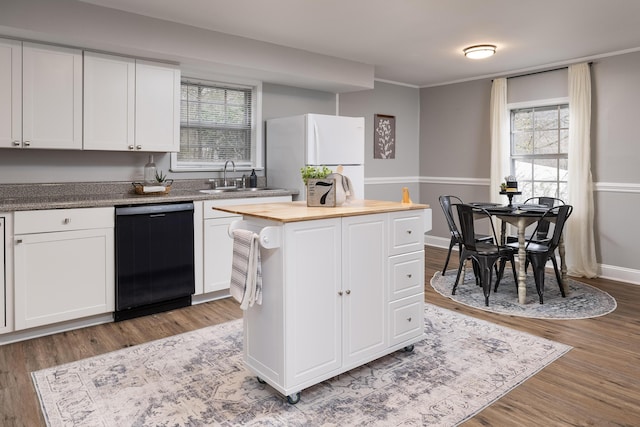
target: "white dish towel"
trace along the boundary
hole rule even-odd
[[[259,236],[251,231],[240,229],[236,229],[232,231],[234,241],[233,246],[233,252],[232,269],[230,287],[231,296],[240,303],[240,308],[245,310],[254,305],[254,303],[262,304],[262,285],[260,251]]]

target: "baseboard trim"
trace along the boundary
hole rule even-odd
[[[605,279],[618,281],[635,285],[640,285],[640,271],[622,267],[609,265],[599,264],[598,268],[599,276],[600,277]],[[450,239],[440,237],[425,235],[425,245],[446,249],[448,250]],[[453,250],[457,251],[457,247],[454,246]]]

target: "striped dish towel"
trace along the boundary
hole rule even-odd
[[[260,255],[259,236],[251,231],[240,229],[236,229],[232,231],[234,241],[233,246],[233,252],[232,269],[230,287],[231,296],[240,303],[240,308],[245,310],[255,304],[253,303],[262,304],[262,284]]]

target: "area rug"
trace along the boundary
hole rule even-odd
[[[399,351],[302,391],[299,403],[293,405],[268,385],[260,383],[242,363],[242,324],[239,320],[194,331],[32,373],[45,419],[49,426],[272,426],[407,426],[412,425],[453,426],[471,417],[568,351],[571,347],[427,304],[425,308],[425,339],[416,344],[413,352]]]
[[[485,299],[481,287],[476,286],[474,274],[471,269],[465,270],[464,282],[458,285],[455,295],[451,295],[453,284],[458,270],[448,270],[443,277],[440,272],[436,272],[431,280],[432,287],[440,294],[462,304],[487,311],[516,316],[544,319],[563,319],[567,320],[593,318],[605,315],[615,310],[617,306],[616,300],[608,293],[587,284],[567,277],[569,292],[564,299],[560,292],[555,274],[545,274],[545,289],[543,295],[543,305],[539,304],[539,298],[536,290],[533,276],[528,273],[526,282],[527,290],[525,305],[518,302],[517,288],[508,265],[497,292],[491,291],[488,308],[485,304]]]

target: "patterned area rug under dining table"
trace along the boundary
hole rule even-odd
[[[412,352],[398,351],[302,391],[300,403],[293,405],[268,385],[260,383],[244,365],[242,359],[242,321],[238,320],[205,328],[32,373],[44,416],[48,426],[212,426],[216,425],[279,426],[415,425],[452,426],[468,419],[570,350],[569,346],[464,315],[425,303],[425,338],[416,344]]]
[[[475,277],[471,268],[465,269],[464,281],[458,285],[455,296],[451,294],[454,282],[457,274],[457,270],[448,270],[443,277],[441,272],[436,272],[430,281],[431,285],[438,293],[459,303],[475,308],[495,313],[524,317],[543,319],[574,320],[592,318],[602,316],[610,313],[616,309],[617,305],[616,299],[606,292],[572,278],[567,278],[568,293],[562,297],[555,274],[547,272],[545,276],[545,287],[543,295],[543,304],[540,304],[531,270],[526,278],[527,296],[524,304],[519,303],[517,286],[508,266],[496,292],[492,287],[489,299],[489,306],[485,306],[485,300],[482,288],[476,285]],[[493,278],[495,283],[495,274]]]

